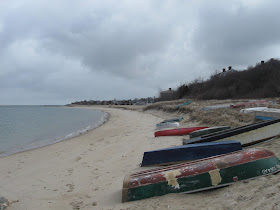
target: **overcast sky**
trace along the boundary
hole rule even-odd
[[[160,90],[171,88],[175,89],[181,84],[188,83],[199,77],[206,79],[217,70],[231,66],[235,69],[242,70],[261,61],[279,57],[280,49],[280,17],[279,13],[280,1],[274,0],[234,0],[230,1],[168,0],[129,0],[125,1],[107,0],[0,0],[0,104],[67,104],[75,101],[88,100],[132,99],[136,98],[157,96]]]

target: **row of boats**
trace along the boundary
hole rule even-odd
[[[264,141],[271,139],[280,134],[280,119],[273,119],[235,128],[230,128],[229,126],[207,127],[180,128],[167,130],[155,131],[155,137],[163,136],[184,135],[189,135],[190,138],[183,139],[183,145],[179,146],[144,152],[141,167],[154,166],[160,166],[155,168],[134,173],[126,176],[123,181],[122,202],[132,201],[163,195],[170,193],[190,193],[230,185],[237,181],[250,179],[280,171],[280,161],[273,152],[263,148],[245,147]],[[175,122],[179,123],[184,118],[171,118],[156,125],[168,124]]]

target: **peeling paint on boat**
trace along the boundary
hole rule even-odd
[[[209,171],[209,173],[211,180],[213,186],[218,185],[220,182],[221,184],[222,179],[220,175],[220,169],[217,169]]]
[[[166,181],[168,181],[168,185],[169,185],[175,188],[176,189],[180,189],[180,187],[178,181],[176,177],[177,176],[181,175],[181,174],[180,170],[172,170],[174,171],[169,171],[165,173],[164,177],[166,178]]]

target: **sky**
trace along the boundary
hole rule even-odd
[[[280,1],[274,0],[231,0],[227,1],[217,0],[208,1],[194,0],[101,0],[59,0],[55,1],[45,0],[0,0],[0,104],[7,105],[67,104],[72,102],[84,100],[120,100],[158,96],[160,91],[170,88],[174,89],[183,84],[187,84],[198,78],[207,79],[212,75],[229,66],[237,70],[243,70],[260,62],[272,58],[279,59],[280,47],[280,17],[279,13]]]

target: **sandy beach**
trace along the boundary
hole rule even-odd
[[[141,169],[139,165],[145,151],[173,146],[182,145],[182,137],[170,137],[154,138],[155,125],[165,118],[172,115],[165,113],[155,111],[144,112],[110,108],[101,108],[110,114],[109,121],[100,127],[78,137],[48,146],[20,153],[6,157],[0,158],[0,174],[1,180],[0,189],[1,195],[10,200],[15,201],[8,209],[107,209],[280,209],[280,199],[279,195],[280,185],[280,179],[279,174],[261,177],[253,180],[238,182],[228,187],[191,194],[171,194],[133,202],[121,203],[122,186],[125,175]],[[280,142],[278,138],[271,141],[257,145],[271,150],[280,158]],[[198,126],[196,122],[185,121],[183,127]]]

